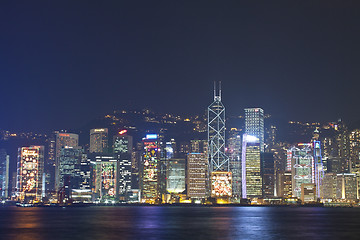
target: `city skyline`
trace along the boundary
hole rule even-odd
[[[0,3],[0,225],[1,239],[231,239],[357,239],[360,233],[360,110],[359,78],[360,54],[360,1],[319,0],[315,1],[248,1],[143,1],[2,1]]]
[[[0,69],[3,92],[0,96],[0,111],[6,116],[0,120],[0,126],[4,129],[33,130],[79,128],[90,119],[127,106],[138,108],[151,107],[156,111],[171,112],[190,115],[203,111],[211,98],[212,82],[222,80],[224,93],[223,100],[229,115],[239,115],[245,107],[261,107],[281,119],[305,121],[333,121],[339,118],[352,122],[360,121],[360,113],[352,109],[360,101],[356,90],[359,85],[357,72],[360,34],[358,28],[360,21],[357,16],[358,2],[350,1],[339,3],[332,1],[321,1],[314,3],[275,3],[231,2],[224,6],[208,2],[165,4],[144,2],[140,5],[127,2],[111,2],[95,4],[67,3],[48,3],[44,6],[36,3],[7,3],[3,5],[1,17],[4,35],[1,40],[3,60]]]
[[[292,130],[293,135],[305,136],[305,142],[292,143],[287,141],[281,142],[277,137],[277,127],[273,125],[265,127],[264,108],[244,108],[244,129],[231,128],[226,131],[225,108],[221,100],[222,92],[221,83],[214,83],[214,101],[209,105],[206,126],[196,128],[199,119],[187,119],[176,116],[167,115],[159,122],[150,111],[134,112],[135,116],[144,115],[144,121],[151,124],[140,127],[134,122],[129,121],[128,126],[124,127],[125,121],[114,116],[105,116],[115,128],[88,128],[87,133],[89,138],[87,143],[80,143],[80,134],[63,131],[55,131],[43,139],[43,145],[24,146],[22,142],[13,142],[18,148],[16,172],[12,154],[4,149],[0,159],[0,183],[11,196],[8,200],[17,201],[18,206],[50,206],[54,204],[58,206],[77,204],[194,204],[213,205],[224,204],[247,205],[304,205],[329,206],[357,206],[359,195],[359,155],[360,129],[350,131],[342,121],[321,125],[305,124]],[[167,127],[169,123],[180,130],[182,138],[179,138]],[[2,135],[0,143],[5,143],[12,137],[18,137]],[[196,134],[186,134],[186,128]],[[129,114],[126,110],[119,114]],[[29,140],[34,143],[36,138]]]

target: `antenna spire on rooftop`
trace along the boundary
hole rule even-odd
[[[219,81],[218,86],[219,84],[218,91],[217,93],[216,89],[216,81],[214,81],[214,101],[221,101],[221,81]]]

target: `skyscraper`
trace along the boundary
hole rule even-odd
[[[226,148],[225,147],[225,108],[221,101],[221,81],[219,84],[219,90],[217,94],[216,85],[214,82],[214,100],[212,104],[208,107],[208,143],[209,173],[209,180],[211,184],[210,188],[212,196],[218,198],[227,198],[232,196],[232,175],[230,171],[229,159],[225,152]],[[226,187],[227,190],[221,194],[218,192],[220,191],[219,186]]]
[[[333,159],[339,161],[338,163],[334,164],[337,167],[336,165],[339,164],[340,169],[336,169],[332,168],[335,170],[339,173],[348,173],[350,172],[351,164],[350,143],[350,138],[348,130],[345,124],[341,121],[341,120],[337,122],[336,129],[337,133],[338,133],[335,138],[336,149],[337,151],[336,155],[338,159]]]
[[[292,197],[292,176],[291,171],[285,171],[279,172],[281,171],[277,172],[277,179],[276,196],[278,197],[282,197],[286,198],[288,197]]]
[[[350,173],[356,174],[357,178],[358,186],[358,192],[360,189],[360,156],[360,130],[358,129],[354,129],[356,130],[351,131],[349,135],[350,145]]]
[[[184,192],[185,190],[185,159],[173,158],[167,160],[166,169],[166,191],[170,193],[175,193],[175,194]]]
[[[301,185],[305,183],[315,183],[315,178],[314,159],[313,155],[312,144],[310,143],[300,143],[296,145],[298,146],[293,146],[288,153],[288,163],[291,167],[292,177],[292,184],[293,196],[296,197],[301,198]]]
[[[337,174],[337,186],[336,195],[338,199],[354,200],[358,199],[358,187],[356,174],[347,173],[343,173],[341,174]]]
[[[166,159],[170,159],[175,157],[175,155],[177,155],[176,143],[174,139],[169,140],[171,141],[166,142],[165,147],[165,154]]]
[[[192,140],[190,141],[191,145],[191,152],[194,153],[206,153],[207,155],[208,151],[208,141],[206,140]]]
[[[211,180],[210,178],[211,184],[211,197],[218,198],[228,198],[232,196],[232,176],[231,172],[219,171],[213,171],[211,174]]]
[[[187,188],[187,196],[191,198],[198,199],[204,199],[206,196],[207,174],[208,176],[207,170],[208,172],[208,165],[207,154],[203,153],[189,153],[187,156],[187,172],[186,176]]]
[[[216,86],[214,86],[214,101],[208,108],[208,150],[210,166],[210,172],[217,171],[229,171],[229,160],[225,152],[225,108],[221,101],[221,81],[219,87],[219,92],[216,91]]]
[[[97,129],[91,129],[90,132],[90,153],[105,153],[108,149],[108,129],[106,128],[101,128]]]
[[[96,199],[101,202],[109,202],[107,201],[115,202],[118,198],[118,177],[119,161],[112,156],[97,155],[99,156],[95,156],[95,161],[91,161],[93,168],[93,183],[95,190],[94,194]]]
[[[260,149],[260,144],[259,139],[255,136],[245,134],[243,135],[242,156],[241,160],[242,172],[242,198],[246,198],[261,197],[262,195],[262,181],[261,172]]]
[[[141,174],[141,182],[142,182],[140,186],[141,190],[141,196],[142,202],[151,203],[155,203],[159,200],[160,196],[159,187],[159,171],[160,155],[161,153],[160,148],[160,144],[158,140],[158,134],[147,134],[143,141],[144,148],[142,161],[141,164],[142,169]]]
[[[245,134],[257,137],[259,139],[260,147],[260,151],[264,153],[264,110],[260,108],[246,108],[245,111]]]
[[[227,153],[229,157],[229,160],[230,170],[232,174],[232,194],[234,198],[239,199],[241,196],[241,137],[240,132],[236,129],[231,129],[230,134],[230,136],[228,140],[228,146]]]
[[[1,198],[5,199],[8,197],[9,185],[9,156],[6,152],[5,149],[0,149],[0,200]]]
[[[325,173],[325,174],[322,181],[321,189],[320,194],[321,192],[321,198],[326,200],[329,201],[336,199],[336,181],[337,177],[336,173]]]
[[[264,152],[263,154],[261,167],[261,171],[263,187],[263,197],[272,197],[274,196],[275,176],[274,161],[274,157],[272,152]]]
[[[60,155],[59,168],[60,177],[59,182],[59,188],[63,191],[61,191],[65,195],[61,196],[62,200],[68,201],[71,197],[71,193],[72,189],[79,189],[81,182],[81,176],[80,169],[83,156],[83,149],[80,147],[69,147],[65,146],[65,147],[61,149]]]
[[[32,146],[28,147],[23,147],[18,149],[17,177],[17,196],[20,201],[40,201],[44,195],[43,186],[43,178],[46,176],[43,176],[44,160],[44,146]]]
[[[46,158],[45,159],[44,167],[45,177],[45,188],[46,194],[50,197],[54,192],[55,194],[55,173],[56,161],[55,163],[56,155],[56,137],[57,131],[53,132],[55,133],[50,134],[46,141],[46,145],[45,149],[47,154],[45,154]]]
[[[81,178],[80,187],[79,185],[80,190],[90,190],[91,188],[91,163],[86,153],[83,153],[81,158],[80,167],[80,180]]]
[[[316,185],[313,183],[303,183],[301,186],[301,199],[302,203],[306,203],[315,202],[317,198],[316,195]]]
[[[118,132],[118,134],[114,136],[113,141],[113,145],[114,145],[113,149],[115,157],[119,160],[119,194],[122,199],[123,201],[127,191],[129,191],[131,188],[132,166],[131,159],[133,147],[133,140],[132,136],[128,135],[127,130],[123,130]]]
[[[79,138],[78,134],[69,133],[63,132],[56,132],[55,152],[55,190],[58,191],[60,187],[59,185],[60,183],[60,158],[61,150],[66,147],[77,147],[79,142]]]
[[[322,184],[322,180],[324,175],[324,171],[322,158],[321,149],[321,145],[320,141],[313,141],[314,159],[314,182],[316,186],[316,192],[317,190],[316,197],[319,198],[320,198],[320,193],[321,189],[320,187]]]

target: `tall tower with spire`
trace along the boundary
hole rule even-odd
[[[210,172],[219,171],[224,171],[229,172],[229,160],[225,153],[225,108],[221,101],[221,82],[219,82],[218,90],[217,92],[216,85],[214,81],[214,100],[212,104],[208,108],[208,154],[210,166]]]

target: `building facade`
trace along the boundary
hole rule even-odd
[[[232,197],[232,176],[231,172],[221,171],[213,171],[211,174],[210,178],[211,184],[211,197],[216,198],[227,198]]]
[[[260,143],[259,138],[249,135],[245,134],[243,135],[242,156],[241,163],[242,169],[242,198],[247,198],[262,197],[262,187],[261,166]]]
[[[6,152],[5,149],[0,149],[0,199],[4,199],[8,198],[9,188],[9,161],[10,157],[9,156]]]
[[[228,157],[225,152],[225,108],[221,101],[221,81],[218,94],[214,85],[214,100],[212,104],[208,108],[208,149],[210,168],[210,172],[215,171],[229,171],[229,161]]]
[[[245,134],[257,137],[259,139],[260,147],[260,151],[264,153],[264,110],[260,108],[246,108],[245,111]]]
[[[208,154],[208,141],[206,140],[192,140],[190,141],[191,145],[191,152],[194,153],[204,153]]]
[[[187,196],[194,199],[203,199],[207,197],[207,190],[206,192],[208,173],[208,159],[206,153],[189,153],[187,156],[187,172],[186,176],[187,192]]]
[[[313,183],[303,183],[301,186],[301,200],[303,204],[306,203],[311,203],[316,202],[317,197],[316,194],[316,185]]]
[[[78,147],[79,142],[79,138],[78,134],[62,132],[56,132],[55,135],[55,190],[57,193],[60,189],[60,160],[61,150],[66,147]]]
[[[92,178],[93,182],[95,199],[101,202],[114,202],[118,201],[118,195],[119,161],[115,158],[113,156],[97,155],[92,162],[92,170],[93,168]]]
[[[132,177],[132,160],[133,144],[133,140],[132,136],[128,135],[127,130],[123,130],[118,132],[118,134],[114,136],[113,141],[113,149],[114,155],[119,161],[119,193],[121,200],[125,200],[126,193],[131,189]]]
[[[275,179],[274,158],[274,156],[272,152],[263,152],[262,155],[263,155],[261,159],[261,170],[262,182],[263,186],[262,189],[263,193],[263,197],[274,197]]]
[[[177,158],[172,158],[167,160],[166,169],[166,190],[168,193],[172,193],[176,194],[181,193],[185,191],[185,169],[186,161],[185,159]]]
[[[157,134],[147,134],[143,141],[143,146],[144,146],[141,165],[141,183],[140,187],[141,191],[141,201],[145,203],[156,203],[160,200],[159,179],[159,173],[160,175],[159,167],[161,152]]]
[[[108,128],[100,128],[96,129],[91,129],[90,132],[90,147],[89,152],[92,153],[108,153]]]
[[[228,141],[228,146],[227,153],[229,157],[229,161],[230,171],[232,174],[232,195],[234,199],[240,199],[241,195],[241,145],[242,145],[240,132],[236,130],[232,129],[230,132],[230,135]]]
[[[22,147],[18,149],[17,177],[16,189],[17,191],[17,196],[20,201],[28,202],[31,201],[41,201],[45,194],[43,187],[43,180],[46,176],[43,176],[44,162],[44,146],[32,146],[28,147]]]
[[[60,176],[59,181],[59,192],[64,196],[59,196],[60,202],[66,202],[71,199],[71,195],[72,189],[80,189],[81,179],[81,164],[83,157],[84,152],[82,147],[65,147],[61,149],[60,155],[59,168],[60,168],[59,172]]]
[[[325,174],[322,181],[322,185],[320,186],[321,190],[320,191],[320,198],[326,200],[332,200],[336,199],[337,178],[336,173],[325,173]]]
[[[357,200],[358,198],[358,186],[356,174],[346,173],[340,173],[342,174],[337,174],[336,185],[337,183],[337,188],[336,193],[337,199],[353,200]]]
[[[315,180],[314,177],[315,168],[314,170],[314,161],[312,145],[311,143],[300,143],[296,146],[291,147],[288,151],[288,162],[287,166],[291,165],[292,179],[292,189],[294,197],[301,198],[301,184],[314,183]]]

